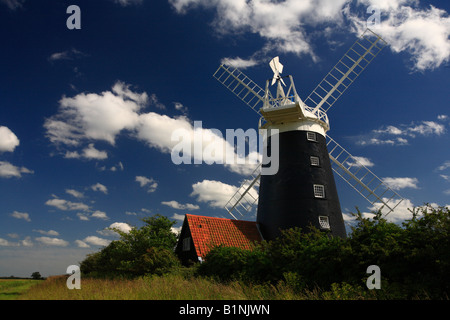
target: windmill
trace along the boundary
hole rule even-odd
[[[213,76],[259,115],[259,129],[277,129],[279,148],[279,167],[277,173],[272,175],[261,174],[261,168],[266,165],[264,160],[243,183],[224,208],[236,219],[236,212],[243,216],[257,203],[257,222],[262,235],[266,239],[272,239],[280,235],[280,230],[295,227],[300,227],[305,230],[311,225],[323,230],[328,230],[333,236],[346,237],[345,227],[335,183],[333,172],[339,176],[374,206],[382,206],[385,216],[393,211],[403,199],[371,171],[327,134],[330,128],[327,112],[344,92],[387,44],[382,38],[368,28],[357,40],[303,102],[298,95],[291,74],[282,78],[283,66],[277,56],[268,63],[274,73],[273,78],[266,81],[265,91],[239,70],[231,66],[221,64]],[[271,94],[270,87],[277,83],[277,91],[275,96]],[[270,153],[272,136],[267,136],[267,148]],[[259,194],[255,197],[253,192],[255,188],[259,188]],[[283,79],[289,79],[287,87]]]

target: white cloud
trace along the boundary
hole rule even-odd
[[[75,240],[75,242],[77,246],[77,247],[82,248],[90,248],[90,246],[85,242],[81,240]]]
[[[129,224],[121,222],[114,222],[107,228],[116,229],[117,229],[125,233],[129,233],[132,229],[132,228]]]
[[[83,203],[79,202],[73,202],[66,200],[57,198],[53,198],[46,201],[45,204],[49,206],[52,206],[61,210],[66,211],[71,211],[76,210],[87,211],[91,210],[89,206]]]
[[[108,220],[109,218],[106,213],[102,211],[97,210],[95,211],[91,214],[91,217],[104,220]]]
[[[304,25],[316,26],[320,24],[328,24],[332,23],[339,24],[343,21],[342,9],[347,0],[335,0],[307,1],[289,0],[281,2],[273,2],[258,0],[249,2],[245,0],[223,1],[197,0],[170,0],[171,4],[178,13],[182,14],[195,7],[202,7],[215,9],[216,13],[213,23],[215,30],[221,34],[239,34],[245,32],[256,34],[266,41],[265,46],[258,51],[265,52],[272,50],[291,53],[299,55],[306,54],[316,59],[315,53],[313,51],[308,34],[305,30]]]
[[[223,64],[235,67],[241,69],[241,70],[257,65],[259,62],[253,58],[247,59],[243,59],[239,57],[235,57],[237,58],[224,58],[221,60],[221,64]]]
[[[176,201],[172,200],[173,201],[164,201],[160,203],[175,209],[182,210],[196,210],[200,208],[198,205],[190,204],[191,203],[182,204]]]
[[[131,5],[137,5],[142,3],[144,1],[142,0],[114,0],[114,2],[119,4],[124,7]]]
[[[382,179],[384,183],[388,185],[391,189],[396,190],[404,189],[405,188],[409,188],[418,189],[418,178],[400,177],[395,178],[391,177],[386,177]]]
[[[349,29],[359,35],[366,29],[368,17],[367,8],[372,5],[381,10],[381,21],[373,27],[390,45],[392,52],[407,52],[411,57],[414,69],[419,70],[433,69],[450,60],[450,44],[448,40],[450,33],[450,19],[446,11],[430,5],[425,8],[419,8],[419,1],[399,0],[394,1],[378,0],[335,0],[301,1],[296,0],[276,1],[256,0],[252,1],[242,0],[225,1],[211,0],[169,0],[176,12],[180,14],[185,14],[190,10],[201,7],[216,10],[212,27],[220,34],[227,34],[236,35],[244,33],[258,34],[265,41],[265,45],[257,51],[263,54],[270,50],[301,55],[305,54],[310,56],[315,62],[318,58],[314,51],[311,34],[317,35],[338,32],[345,32]],[[312,33],[308,28],[314,28]]]
[[[63,239],[46,237],[37,237],[39,238],[35,238],[35,240],[45,245],[56,246],[60,246],[64,247],[68,246],[69,243]]]
[[[448,161],[445,161],[442,165],[437,168],[437,170],[442,171],[448,168],[450,168],[450,160],[446,160]]]
[[[83,193],[73,189],[66,189],[66,193],[67,193],[75,197],[76,198],[83,198],[84,196],[84,194]]]
[[[22,219],[28,222],[32,221],[31,220],[28,213],[24,213],[16,211],[15,211],[10,215],[13,217],[18,219]]]
[[[88,93],[90,94],[81,93],[72,98],[64,97],[60,100],[58,113],[45,121],[44,126],[47,131],[47,136],[52,143],[74,146],[78,146],[84,140],[98,140],[105,141],[113,145],[115,144],[115,137],[121,131],[127,129],[133,129],[137,124],[139,117],[137,112],[143,108],[148,101],[148,97],[146,93],[139,94],[131,91],[128,85],[119,81],[112,87],[112,91],[105,91],[100,94]]]
[[[106,194],[108,193],[108,191],[107,187],[99,183],[97,183],[93,185],[90,188],[94,191],[98,191],[103,193]]]
[[[23,173],[30,174],[34,173],[35,172],[24,167],[19,167],[15,166],[8,162],[4,161],[0,161],[0,177],[7,178],[15,177],[19,178],[21,177]]]
[[[394,146],[405,145],[409,144],[408,139],[412,139],[418,136],[430,136],[434,135],[439,136],[446,132],[445,125],[432,121],[420,121],[419,123],[413,122],[407,125],[406,124],[402,124],[395,126],[391,125],[372,130],[370,133],[361,135],[356,137],[356,143],[363,146],[372,145],[389,145]]]
[[[53,230],[51,230],[47,231],[38,229],[39,230],[34,230],[32,231],[37,232],[44,235],[55,236],[59,236],[59,233],[57,231]]]
[[[58,145],[60,151],[62,146],[78,148],[87,141],[91,143],[81,151],[75,150],[65,150],[65,158],[107,159],[107,151],[100,151],[94,148],[93,140],[106,141],[114,146],[117,135],[126,130],[130,132],[129,137],[135,138],[164,153],[171,153],[173,149],[183,143],[183,156],[210,164],[215,163],[224,164],[230,171],[242,174],[250,174],[256,166],[249,159],[259,159],[257,152],[253,152],[244,159],[245,164],[226,163],[226,155],[234,155],[234,146],[227,142],[219,130],[207,129],[201,126],[193,126],[186,116],[171,117],[153,112],[141,113],[144,106],[149,103],[158,106],[159,102],[153,93],[149,99],[146,93],[137,93],[130,90],[129,86],[119,81],[112,87],[112,91],[107,91],[100,94],[88,94],[82,93],[71,98],[63,97],[57,114],[47,119],[44,124],[46,135],[52,143]],[[195,148],[194,139],[201,139],[201,148]],[[234,156],[240,160],[245,155]],[[181,133],[177,137],[176,133]]]
[[[96,236],[89,236],[81,240],[77,240],[79,245],[83,243],[86,244],[88,244],[100,246],[107,246],[111,241],[106,239],[100,238]]]
[[[388,221],[393,223],[400,224],[404,221],[413,217],[411,211],[414,207],[413,203],[408,199],[404,199],[399,203],[400,200],[397,200],[390,204],[393,206],[396,206],[393,212],[388,213],[388,209],[384,208],[380,209],[384,218]],[[362,212],[363,218],[374,218],[374,213],[372,212],[376,212],[382,207],[382,203],[375,203],[374,205],[368,208],[371,212]],[[356,219],[348,214],[344,214],[344,218],[346,222],[351,224]],[[383,201],[387,201],[389,199],[383,199]]]
[[[103,160],[107,158],[108,158],[107,152],[98,150],[95,148],[93,143],[91,143],[87,147],[83,149],[81,154],[77,151],[66,151],[65,156],[63,157],[70,159],[77,159],[82,158],[90,160],[92,159],[99,160]]]
[[[6,152],[4,151],[13,152],[16,147],[20,144],[20,142],[16,135],[7,127],[3,126],[0,126],[0,152]]]
[[[62,52],[56,52],[50,55],[51,56],[47,59],[50,61],[67,60],[72,60],[81,57],[85,56],[85,54],[80,51],[76,49],[72,48],[71,50],[67,50]]]
[[[84,221],[88,221],[90,220],[88,216],[84,213],[77,213],[76,215],[80,220]]]
[[[183,221],[184,221],[185,215],[174,213],[171,218],[176,220]]]
[[[223,183],[219,181],[209,180],[203,180],[192,185],[193,191],[190,196],[196,196],[198,201],[207,203],[212,207],[224,207],[228,201],[234,194],[237,190],[237,187]]]
[[[18,243],[22,246],[25,247],[32,247],[34,245],[32,241],[31,242],[31,237],[24,237],[26,238],[22,240]]]
[[[147,187],[147,192],[150,193],[156,191],[158,184],[153,178],[149,178],[142,176],[136,176],[135,181],[139,183],[141,187]]]
[[[413,64],[412,68],[420,71],[437,68],[444,63],[448,62],[450,58],[450,43],[448,40],[450,33],[450,19],[446,11],[435,7],[431,5],[425,9],[419,8],[419,1],[392,1],[388,5],[386,1],[372,0],[360,0],[360,2],[367,6],[372,5],[381,9],[382,17],[381,21],[372,28],[387,41],[390,45],[391,50],[397,53],[402,52],[406,52],[411,56],[411,60]],[[361,33],[366,27],[367,16],[357,16],[347,10],[347,15],[354,24],[356,32]]]
[[[369,159],[365,157],[353,156],[353,160],[355,161],[348,161],[345,163],[349,166],[355,167],[359,167],[363,166],[366,167],[370,167],[374,166],[374,163]]]

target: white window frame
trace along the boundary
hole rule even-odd
[[[324,185],[313,184],[314,197],[317,198],[325,198],[325,189]]]
[[[310,156],[310,160],[311,166],[315,166],[319,167],[320,165],[320,158],[316,156]]]
[[[317,142],[317,134],[316,132],[308,131],[307,134],[307,140],[310,141]]]
[[[318,218],[319,220],[319,224],[322,230],[323,229],[329,229],[327,230],[331,229],[329,222],[329,217],[327,216],[320,216]]]

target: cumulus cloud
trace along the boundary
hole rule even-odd
[[[32,221],[31,220],[28,213],[18,212],[19,211],[15,211],[10,215],[13,217],[17,219],[22,219],[28,222]]]
[[[409,1],[401,0],[391,1],[369,0],[362,0],[359,2],[367,6],[373,5],[373,7],[381,10],[382,16],[380,23],[375,24],[372,28],[387,41],[390,45],[391,50],[397,53],[402,52],[406,52],[411,56],[412,68],[420,71],[437,68],[444,63],[448,62],[450,58],[450,44],[449,40],[450,32],[450,17],[446,11],[435,7],[431,5],[426,8],[419,7],[419,1]],[[348,11],[348,17],[354,24],[355,29],[360,34],[366,27],[367,16],[363,17],[352,13]]]
[[[48,231],[37,229],[32,230],[35,232],[37,232],[43,235],[54,236],[59,236],[59,233],[57,231],[53,230],[48,230]]]
[[[103,192],[101,193],[107,194],[108,192],[108,191],[107,187],[102,184],[98,183],[95,184],[91,186],[90,187],[91,190],[96,191]]]
[[[141,187],[146,187],[148,193],[152,193],[152,192],[156,191],[158,184],[153,178],[148,178],[144,176],[136,176],[135,181],[139,183]]]
[[[349,166],[356,167],[362,167],[360,166],[369,167],[373,167],[374,165],[374,163],[369,159],[365,157],[355,156],[352,157],[354,158],[350,161],[348,161],[345,163]]]
[[[230,65],[228,66],[233,66],[242,70],[256,65],[259,63],[255,58],[245,59],[238,57],[234,58],[224,58],[221,60],[221,64]]]
[[[69,243],[63,239],[46,237],[37,237],[39,238],[35,238],[35,240],[45,245],[54,246],[58,246],[65,247],[69,245]]]
[[[172,200],[173,201],[164,201],[160,203],[162,204],[178,210],[196,210],[200,208],[198,205],[190,204],[191,203],[182,204],[176,201]]]
[[[124,7],[131,5],[137,5],[142,3],[144,1],[142,0],[114,0],[115,3],[119,4]]]
[[[65,152],[65,158],[80,158],[102,160],[107,158],[107,152],[95,149],[93,141],[102,141],[114,145],[117,136],[121,133],[127,131],[130,137],[141,141],[150,147],[165,153],[171,153],[175,149],[183,154],[183,159],[189,159],[188,164],[193,160],[210,164],[214,163],[223,164],[231,171],[241,174],[250,174],[256,166],[259,153],[253,150],[247,154],[235,154],[235,147],[227,141],[219,130],[204,128],[196,122],[192,123],[185,115],[172,117],[154,112],[142,112],[146,105],[158,105],[158,101],[154,93],[150,97],[145,93],[138,93],[131,90],[129,85],[119,81],[113,86],[111,91],[105,91],[100,94],[90,93],[82,93],[70,98],[62,97],[57,114],[45,120],[44,126],[47,138],[60,149],[69,147]],[[175,105],[182,111],[185,107],[177,102]],[[226,161],[229,154],[237,161]]]
[[[4,152],[8,151],[9,152],[13,152],[16,147],[20,144],[20,142],[16,135],[7,127],[3,126],[0,126],[0,152]]]
[[[60,100],[58,113],[45,121],[44,126],[47,131],[46,135],[54,144],[63,144],[73,146],[77,146],[81,144],[83,140],[98,140],[107,142],[114,146],[116,136],[122,130],[135,128],[138,121],[139,117],[137,112],[143,108],[148,101],[148,97],[146,93],[139,94],[130,90],[128,85],[119,81],[112,87],[112,91],[105,91],[100,94],[90,93],[81,93],[72,98],[64,97]]]
[[[87,147],[83,149],[81,154],[77,151],[67,151],[64,157],[70,159],[77,159],[82,158],[90,160],[94,159],[95,160],[103,160],[107,158],[108,158],[107,152],[105,151],[101,151],[95,148],[93,143],[91,143]]]
[[[79,202],[72,202],[67,200],[56,198],[52,198],[54,199],[50,199],[45,202],[46,205],[51,206],[64,211],[74,211],[76,210],[87,211],[91,210],[89,206],[83,203]]]
[[[354,137],[356,140],[356,144],[363,146],[374,145],[384,145],[397,146],[409,144],[409,140],[421,136],[429,137],[430,136],[442,136],[446,131],[445,125],[432,121],[421,121],[419,122],[412,122],[409,124],[400,124],[396,126],[391,125],[385,126],[372,130],[370,133],[364,134]]]
[[[95,236],[89,236],[81,240],[77,240],[75,241],[79,247],[85,247],[83,248],[90,247],[89,244],[97,246],[107,246],[111,241],[106,239]]]
[[[223,183],[223,182],[212,180],[203,180],[192,185],[193,191],[190,195],[197,198],[197,201],[207,203],[212,207],[224,207],[228,201],[234,194],[237,190],[237,187]]]
[[[66,189],[66,193],[67,193],[71,195],[76,198],[83,198],[84,196],[84,194],[83,193],[73,189]]]
[[[297,55],[308,55],[314,62],[320,58],[315,53],[312,34],[317,38],[318,34],[326,37],[331,33],[348,33],[349,30],[359,35],[366,29],[368,17],[367,8],[371,6],[381,11],[381,22],[371,27],[378,33],[390,44],[391,50],[397,53],[404,52],[410,55],[414,70],[420,70],[433,69],[450,60],[450,43],[448,39],[450,32],[450,19],[446,11],[433,6],[421,7],[419,1],[397,0],[392,1],[378,0],[361,0],[357,1],[343,0],[300,1],[296,0],[274,1],[256,0],[252,1],[240,0],[229,1],[209,0],[169,0],[176,12],[181,15],[198,8],[213,9],[215,13],[212,23],[214,30],[221,35],[234,35],[246,33],[257,35],[266,42],[253,56],[258,54],[263,55],[270,50],[285,53],[293,53]]]
[[[17,167],[6,161],[0,161],[0,177],[7,178],[15,177],[19,178],[21,177],[23,173],[30,174],[34,173],[35,172],[24,167]]]
[[[365,218],[372,218],[375,216],[374,213],[381,209],[382,215],[387,221],[399,224],[408,219],[411,219],[413,215],[411,211],[414,207],[413,203],[408,199],[403,199],[402,201],[396,200],[390,205],[395,206],[395,210],[389,213],[387,208],[382,208],[382,203],[375,203],[374,205],[367,208],[370,211],[366,212],[362,212],[362,216]],[[349,214],[345,213],[343,214],[345,222],[351,224],[355,221],[355,218]],[[383,199],[383,201],[387,201],[389,199]]]
[[[129,224],[121,222],[115,222],[110,225],[109,228],[113,229],[117,229],[125,233],[126,233],[130,232],[132,228]]]
[[[48,59],[49,61],[68,60],[73,60],[77,58],[85,56],[85,54],[80,51],[76,49],[72,48],[71,50],[68,50],[60,52],[56,52],[50,55]]]
[[[391,189],[396,190],[400,190],[405,188],[409,188],[418,189],[418,180],[417,178],[401,177],[395,177],[397,178],[391,177],[386,177],[382,179],[384,183],[388,185]]]
[[[106,213],[102,211],[97,210],[95,211],[91,214],[91,217],[103,220],[108,220],[109,218]]]

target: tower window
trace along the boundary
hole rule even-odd
[[[320,161],[319,157],[314,156],[310,156],[311,167],[312,166],[320,166]]]
[[[191,238],[189,237],[187,237],[183,239],[183,246],[182,250],[185,251],[189,251],[190,249],[190,242]]]
[[[321,229],[330,229],[329,218],[326,216],[320,216],[318,217],[319,219],[319,224]]]
[[[314,197],[317,198],[325,198],[325,189],[323,185],[315,185],[313,186],[314,190]]]
[[[317,142],[317,136],[315,132],[307,132],[307,139],[308,141],[312,141]]]

